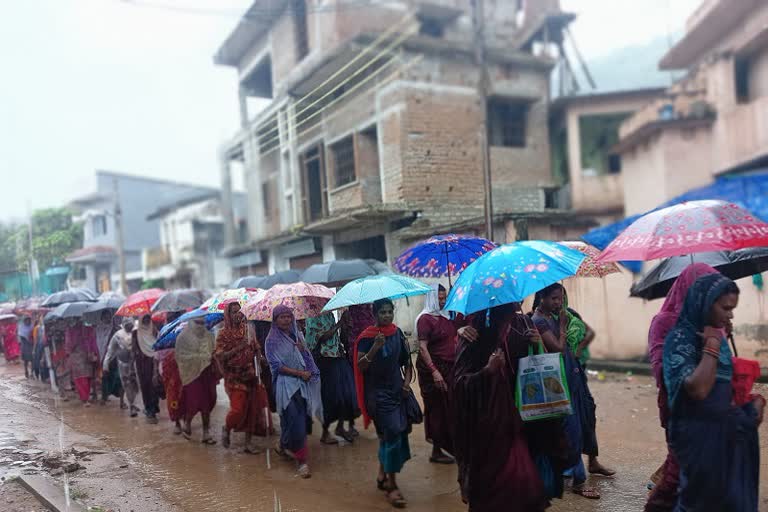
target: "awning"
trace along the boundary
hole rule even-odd
[[[654,211],[683,202],[710,199],[729,201],[745,208],[764,221],[768,222],[768,169],[763,169],[741,174],[722,176],[715,180],[713,184],[703,187],[694,189],[674,198],[651,211]],[[606,247],[623,231],[644,214],[628,217],[618,222],[594,229],[586,233],[582,238],[586,242],[602,250]],[[624,266],[637,274],[641,269],[641,262],[623,262]]]
[[[54,276],[69,275],[70,268],[66,266],[59,266],[57,267],[50,267],[45,271],[44,275],[49,276]]]

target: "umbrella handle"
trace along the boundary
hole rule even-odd
[[[729,333],[728,338],[729,340],[733,349],[734,357],[738,357],[738,351],[737,351],[733,335]]]

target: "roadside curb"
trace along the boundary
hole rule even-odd
[[[64,491],[50,479],[40,476],[35,476],[23,475],[18,477],[18,482],[46,507],[53,512],[87,512],[86,508],[80,504],[70,500],[68,505]]]

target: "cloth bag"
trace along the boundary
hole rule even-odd
[[[573,413],[570,397],[570,393],[565,372],[565,366],[562,354],[558,353],[543,353],[543,347],[539,345],[539,354],[533,354],[533,348],[529,347],[529,356],[520,359],[516,381],[516,404],[520,415],[523,421],[533,421],[566,416]]]
[[[730,341],[733,349],[734,357],[732,357],[733,372],[732,379],[733,399],[735,406],[740,406],[744,405],[752,400],[752,389],[755,382],[760,376],[761,372],[759,362],[754,360],[738,357],[738,354],[733,337],[729,336]]]

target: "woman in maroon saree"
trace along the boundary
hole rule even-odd
[[[527,355],[529,343],[540,342],[540,337],[528,318],[518,312],[518,305],[511,304],[492,309],[487,320],[485,314],[476,315],[472,324],[477,334],[477,340],[473,342],[462,336],[455,365],[453,389],[455,428],[454,450],[459,469],[459,482],[464,502],[468,504],[470,512],[539,512],[548,508],[550,498],[562,496],[562,470],[565,466],[566,447],[560,421],[537,421],[530,430],[524,425],[516,407],[514,398],[515,376],[518,360]]]

